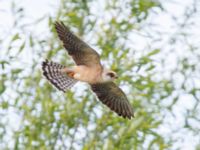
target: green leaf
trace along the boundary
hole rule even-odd
[[[26,42],[24,41],[21,45],[18,52],[19,53],[24,49]]]
[[[0,61],[0,65],[1,64],[3,69],[4,69],[6,64],[9,64],[9,62],[7,61],[2,60],[4,61]]]
[[[2,79],[0,82],[0,96],[6,89],[6,87]]]
[[[7,109],[9,107],[9,103],[7,101],[3,101],[1,104],[1,106],[3,109]]]
[[[12,74],[17,74],[21,72],[22,71],[24,70],[22,69],[14,69],[13,71],[12,69]]]
[[[17,33],[12,37],[11,42],[18,40],[19,39],[20,39],[19,33]]]
[[[147,54],[149,55],[146,56],[150,56],[160,53],[160,49],[156,49],[154,50]]]
[[[30,47],[33,47],[34,45],[34,43],[32,35],[29,36],[29,41]]]

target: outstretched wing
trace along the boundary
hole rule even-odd
[[[124,118],[128,118],[130,119],[134,116],[132,108],[125,94],[124,93],[115,83],[111,82],[105,82],[107,83],[103,83],[93,84],[91,85],[92,89],[96,94],[100,101],[106,105],[112,110],[116,112],[119,116],[123,116]]]
[[[85,65],[89,67],[102,67],[100,63],[100,57],[98,53],[83,41],[80,39],[75,35],[71,32],[67,26],[65,26],[63,22],[59,23],[60,22],[56,22],[55,25],[56,30],[61,41],[63,42],[64,46],[68,52],[68,54],[72,56],[77,65]]]

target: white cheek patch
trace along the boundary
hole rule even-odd
[[[105,75],[103,75],[103,80],[106,81],[110,81],[111,79],[109,76]]]

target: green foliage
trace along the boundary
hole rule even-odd
[[[32,24],[28,25],[31,30],[44,21],[49,27],[47,35],[36,33],[32,30],[26,31],[24,19],[26,16],[23,8],[18,7],[15,3],[11,4],[15,19],[14,25],[18,32],[15,32],[9,36],[8,48],[4,50],[5,54],[0,61],[0,107],[3,117],[12,108],[20,120],[15,120],[19,125],[13,129],[6,129],[8,122],[3,120],[0,121],[1,130],[0,131],[0,145],[5,149],[60,149],[81,149],[85,150],[98,149],[110,150],[135,149],[161,149],[170,149],[174,142],[170,137],[166,137],[158,130],[165,122],[163,112],[171,113],[173,107],[179,100],[179,94],[174,97],[173,93],[176,89],[175,81],[171,78],[164,78],[162,70],[158,69],[156,58],[162,54],[163,48],[148,47],[143,51],[136,50],[130,39],[135,32],[140,29],[154,8],[163,11],[161,3],[151,0],[120,0],[102,1],[106,6],[102,8],[101,17],[92,10],[97,6],[97,2],[93,0],[86,1],[70,0],[61,0],[55,16],[42,17]],[[108,65],[119,74],[120,78],[116,81],[125,91],[135,111],[135,118],[128,120],[119,117],[99,102],[86,85],[77,86],[66,93],[59,92],[46,81],[41,74],[41,61],[47,58],[66,65],[72,65],[72,60],[64,53],[66,53],[58,39],[53,25],[55,20],[61,20],[71,28],[74,32],[80,36],[91,45],[96,47],[101,56],[103,63]],[[189,59],[185,58],[180,60],[180,67],[174,71],[184,73],[189,70],[194,73],[195,65],[189,64]],[[188,90],[184,82],[181,89],[189,93],[197,99],[199,99],[199,89],[194,87]],[[6,135],[12,131],[12,136],[6,141]],[[189,112],[190,116],[196,116],[197,111]],[[9,141],[12,141],[13,145],[8,145]],[[32,56],[27,56],[27,50]],[[168,98],[171,102],[165,104]],[[161,60],[160,65],[164,65]],[[77,94],[80,90],[82,94]]]

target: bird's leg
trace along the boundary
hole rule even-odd
[[[73,78],[74,74],[75,74],[74,69],[65,67],[66,68],[61,69],[62,74],[63,73],[66,73],[69,77]]]

